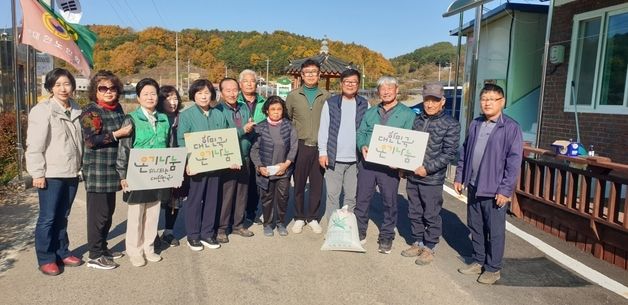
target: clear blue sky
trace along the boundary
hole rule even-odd
[[[325,34],[329,39],[362,45],[382,54],[388,59],[440,41],[449,41],[455,44],[457,39],[449,35],[449,30],[456,28],[459,20],[457,16],[443,18],[442,14],[453,0],[390,0],[386,1],[368,0],[322,0],[316,1],[242,0],[236,1],[188,0],[80,0],[83,10],[83,18],[80,24],[114,24],[139,30],[152,26],[158,26],[173,30],[179,30],[189,28],[268,32],[282,30],[322,40]],[[10,1],[5,0],[0,5],[0,27],[11,27]],[[496,0],[486,5],[487,9],[495,8],[507,0]],[[465,23],[472,19],[473,10],[466,14]],[[516,2],[539,2],[535,0],[521,0]],[[22,15],[18,10],[18,20]]]

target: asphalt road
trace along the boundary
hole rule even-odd
[[[461,275],[456,270],[472,252],[465,223],[466,211],[464,204],[446,194],[443,212],[444,230],[433,264],[421,267],[414,264],[414,259],[402,257],[399,253],[407,247],[406,238],[409,234],[407,202],[400,187],[398,235],[393,244],[393,253],[386,255],[377,252],[377,224],[381,222],[381,204],[376,193],[371,210],[372,221],[367,236],[366,253],[332,252],[320,251],[324,236],[315,234],[306,228],[303,233],[271,238],[263,236],[261,226],[255,224],[250,228],[256,235],[251,238],[230,235],[231,242],[216,250],[192,251],[186,246],[181,215],[175,227],[175,236],[182,239],[182,246],[162,250],[163,261],[138,268],[132,266],[126,257],[119,260],[121,267],[110,271],[96,270],[83,266],[65,269],[61,275],[54,277],[44,276],[37,269],[32,239],[37,210],[36,194],[32,192],[18,202],[0,205],[0,304],[375,304],[628,304],[628,300],[580,277],[546,257],[538,250],[514,235],[507,233],[505,264],[501,280],[491,287],[476,283],[476,277]],[[86,258],[85,194],[82,185],[70,215],[69,234],[73,252]],[[126,204],[119,198],[109,245],[116,250],[124,250]],[[608,271],[626,285],[628,273],[602,262],[599,267]],[[518,226],[534,231],[531,226],[518,222]]]

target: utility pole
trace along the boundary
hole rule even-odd
[[[269,58],[267,58],[266,63],[267,63],[266,68],[266,97],[268,97],[269,78],[269,62],[270,62]]]
[[[14,97],[16,121],[16,133],[17,139],[16,144],[18,167],[18,179],[22,182],[23,158],[24,152],[23,152],[21,128],[21,122],[20,118],[21,114],[20,103],[22,99],[22,93],[18,91],[18,73],[17,68],[18,46],[18,34],[16,14],[16,0],[11,0],[12,18],[12,24],[13,38],[12,44],[13,48],[12,61],[12,65],[14,76]]]
[[[176,85],[177,90],[179,90],[179,70],[178,51],[178,32],[175,32],[175,49],[176,73],[175,77],[176,81],[175,87]]]
[[[451,63],[450,61],[448,68],[448,86],[451,86]]]
[[[190,60],[188,57],[187,66],[187,74],[188,74],[187,79],[188,81],[187,86],[187,90],[189,93],[190,81]]]
[[[362,67],[362,90],[366,89],[365,88],[366,75],[365,72],[365,64],[363,64]]]

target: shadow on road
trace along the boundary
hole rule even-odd
[[[10,194],[4,193],[0,194],[0,275],[14,267],[19,252],[24,251],[34,244],[34,231],[38,214],[38,201],[37,192],[30,190],[22,191],[18,194]]]
[[[592,284],[567,270],[545,257],[537,257],[533,258],[504,258],[502,277],[495,285],[525,287],[579,287],[591,285]]]

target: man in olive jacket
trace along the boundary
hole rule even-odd
[[[301,233],[306,222],[315,234],[322,233],[322,229],[318,221],[318,213],[322,193],[323,175],[324,169],[319,166],[317,141],[322,107],[330,95],[327,91],[317,87],[320,76],[320,64],[314,60],[308,58],[301,66],[301,76],[303,80],[303,86],[291,91],[286,99],[287,113],[297,131],[298,137],[298,149],[293,176],[294,180],[295,206],[295,222],[292,228],[293,233]],[[309,209],[305,210],[304,196],[306,183],[309,177]]]

